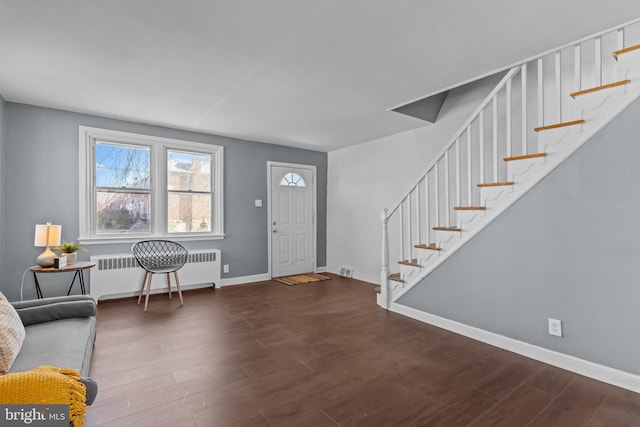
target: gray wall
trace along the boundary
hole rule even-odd
[[[0,94],[0,260],[3,260],[3,246],[1,242],[4,240],[4,231],[6,228],[4,223],[2,214],[3,212],[3,197],[4,191],[1,189],[4,182],[2,164],[3,166],[4,150],[6,139],[6,131],[7,127],[6,122],[6,102]],[[4,271],[0,269],[0,283],[4,283]],[[2,290],[1,285],[0,290]]]
[[[222,252],[222,263],[230,265],[230,272],[222,277],[227,278],[264,274],[268,271],[267,234],[267,160],[316,165],[318,177],[318,211],[317,266],[326,266],[326,209],[327,157],[325,153],[153,126],[13,103],[5,103],[7,134],[4,143],[2,182],[1,190],[4,207],[1,218],[6,230],[2,242],[6,257],[2,257],[2,290],[11,299],[19,298],[21,279],[24,270],[31,266],[41,249],[33,246],[34,225],[48,221],[63,225],[63,239],[76,241],[79,233],[78,143],[78,126],[82,125],[214,144],[224,146],[225,240],[186,242],[188,249],[219,248]],[[89,255],[129,252],[130,244],[87,245],[88,252],[80,252],[80,259],[88,259]],[[49,274],[44,294],[59,294],[68,280],[54,284]],[[24,284],[24,298],[35,297],[32,274],[26,274]],[[254,199],[263,199],[263,208],[255,208]]]
[[[528,193],[399,301],[411,307],[519,340],[632,373],[640,374],[640,239],[640,143],[640,99],[628,108]],[[562,320],[565,337],[559,338],[546,334],[548,317]]]

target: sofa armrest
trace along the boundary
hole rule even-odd
[[[25,326],[68,318],[96,316],[96,307],[95,300],[89,296],[71,296],[69,297],[56,297],[17,302],[12,303],[16,309],[22,321]]]
[[[98,390],[98,386],[96,382],[92,378],[86,377],[81,377],[80,380],[85,386],[86,390],[86,404],[89,405],[93,404],[97,395]]]

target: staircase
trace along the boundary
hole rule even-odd
[[[511,68],[473,114],[454,135],[447,146],[434,158],[412,188],[402,196],[396,204],[382,213],[382,268],[377,302],[381,307],[396,311],[398,299],[423,280],[444,261],[507,209],[610,121],[640,95],[640,18],[525,61]],[[393,259],[396,264],[390,268],[388,259]]]

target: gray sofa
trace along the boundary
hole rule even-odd
[[[97,394],[97,383],[88,377],[90,364],[96,333],[96,305],[93,297],[81,295],[55,297],[17,302],[12,302],[25,327],[26,336],[18,355],[8,373],[28,371],[42,365],[49,365],[64,368],[77,369],[82,377],[81,381],[86,385],[86,404],[92,404]]]

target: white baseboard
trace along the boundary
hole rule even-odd
[[[640,375],[637,375],[595,363],[569,355],[561,353],[521,341],[510,338],[438,316],[411,308],[394,302],[389,310],[423,322],[518,354],[585,376],[635,392],[640,394]]]
[[[255,275],[247,276],[243,276],[230,278],[226,278],[222,279],[220,286],[222,287],[227,286],[239,285],[244,284],[257,282],[271,280],[271,276],[267,273]]]
[[[353,277],[354,278],[358,280],[367,282],[375,285],[379,285],[380,283],[380,277],[376,277],[354,272]]]
[[[136,297],[139,295],[139,291],[135,291],[113,294],[109,294],[101,295],[99,300],[96,300],[96,302],[114,299],[126,298],[131,297]],[[206,283],[202,284],[196,284],[180,286],[182,291],[197,289],[208,288],[212,288],[212,283]],[[161,294],[168,294],[167,288],[157,288],[150,290],[150,295]],[[175,284],[172,288],[172,293],[176,293]]]
[[[323,267],[317,267],[315,271],[317,273],[323,273],[327,272],[327,267],[325,266]]]
[[[362,274],[356,271],[354,271],[353,276],[353,278],[362,281],[370,283],[375,285],[379,285],[380,279],[379,277],[370,276],[368,275]],[[340,275],[340,268],[334,269],[336,268],[326,267],[326,271],[333,274]]]

